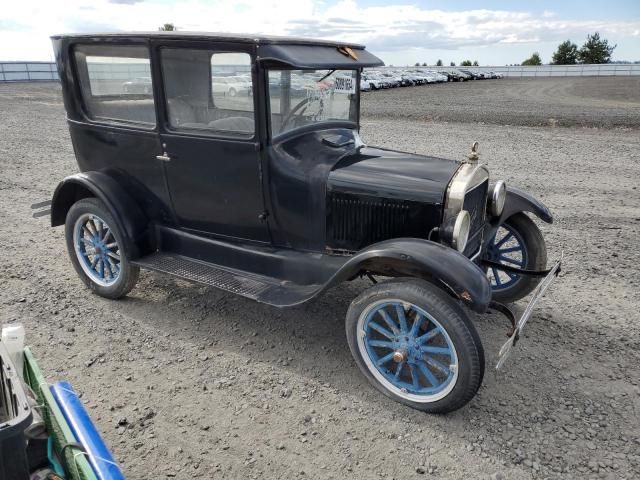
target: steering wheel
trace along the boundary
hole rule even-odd
[[[321,106],[319,114],[322,113],[323,106],[321,98],[315,97],[307,97],[302,100],[294,106],[283,120],[281,124],[280,131],[284,131],[286,126],[294,119],[294,115],[301,115],[307,110],[310,105],[310,103],[316,100],[321,102]],[[300,111],[298,114],[298,109]]]

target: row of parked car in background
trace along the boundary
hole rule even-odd
[[[495,79],[504,78],[501,73],[489,71],[483,71],[464,69],[449,69],[435,70],[415,67],[413,68],[374,70],[365,70],[361,77],[360,90],[365,91],[399,87],[421,85],[437,83],[489,79]]]
[[[366,69],[361,76],[360,90],[364,91],[447,82],[503,78],[502,74],[496,72],[462,69],[434,70],[417,68],[390,69],[388,68],[377,70]],[[250,95],[251,89],[251,77],[249,72],[233,75],[220,75],[212,76],[212,93],[217,96],[233,97]],[[122,87],[125,93],[143,94],[151,94],[152,88],[150,77],[138,77],[124,83]],[[292,90],[304,91],[308,86],[309,77],[302,79],[294,71],[290,81]],[[270,78],[270,91],[272,82],[279,82],[278,78]],[[318,73],[317,80],[322,80],[323,73]]]

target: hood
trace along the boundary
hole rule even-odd
[[[392,199],[425,202],[439,205],[443,203],[448,184],[459,167],[459,162],[435,157],[425,156],[370,147],[363,147],[358,152],[341,158],[329,174],[328,191]]]

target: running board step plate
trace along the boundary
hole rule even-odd
[[[249,277],[241,272],[222,268],[218,266],[178,255],[162,253],[155,253],[131,262],[142,268],[172,275],[181,278],[214,287],[255,300],[262,301],[264,297],[268,296],[269,290],[276,289],[280,286],[276,284]]]

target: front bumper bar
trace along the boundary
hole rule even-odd
[[[531,299],[520,318],[515,324],[511,335],[501,348],[498,354],[498,361],[496,365],[496,369],[500,369],[503,365],[509,356],[513,347],[515,346],[524,327],[531,316],[535,306],[538,301],[560,272],[562,261],[562,256],[549,271],[544,278],[538,285],[534,291]]]

